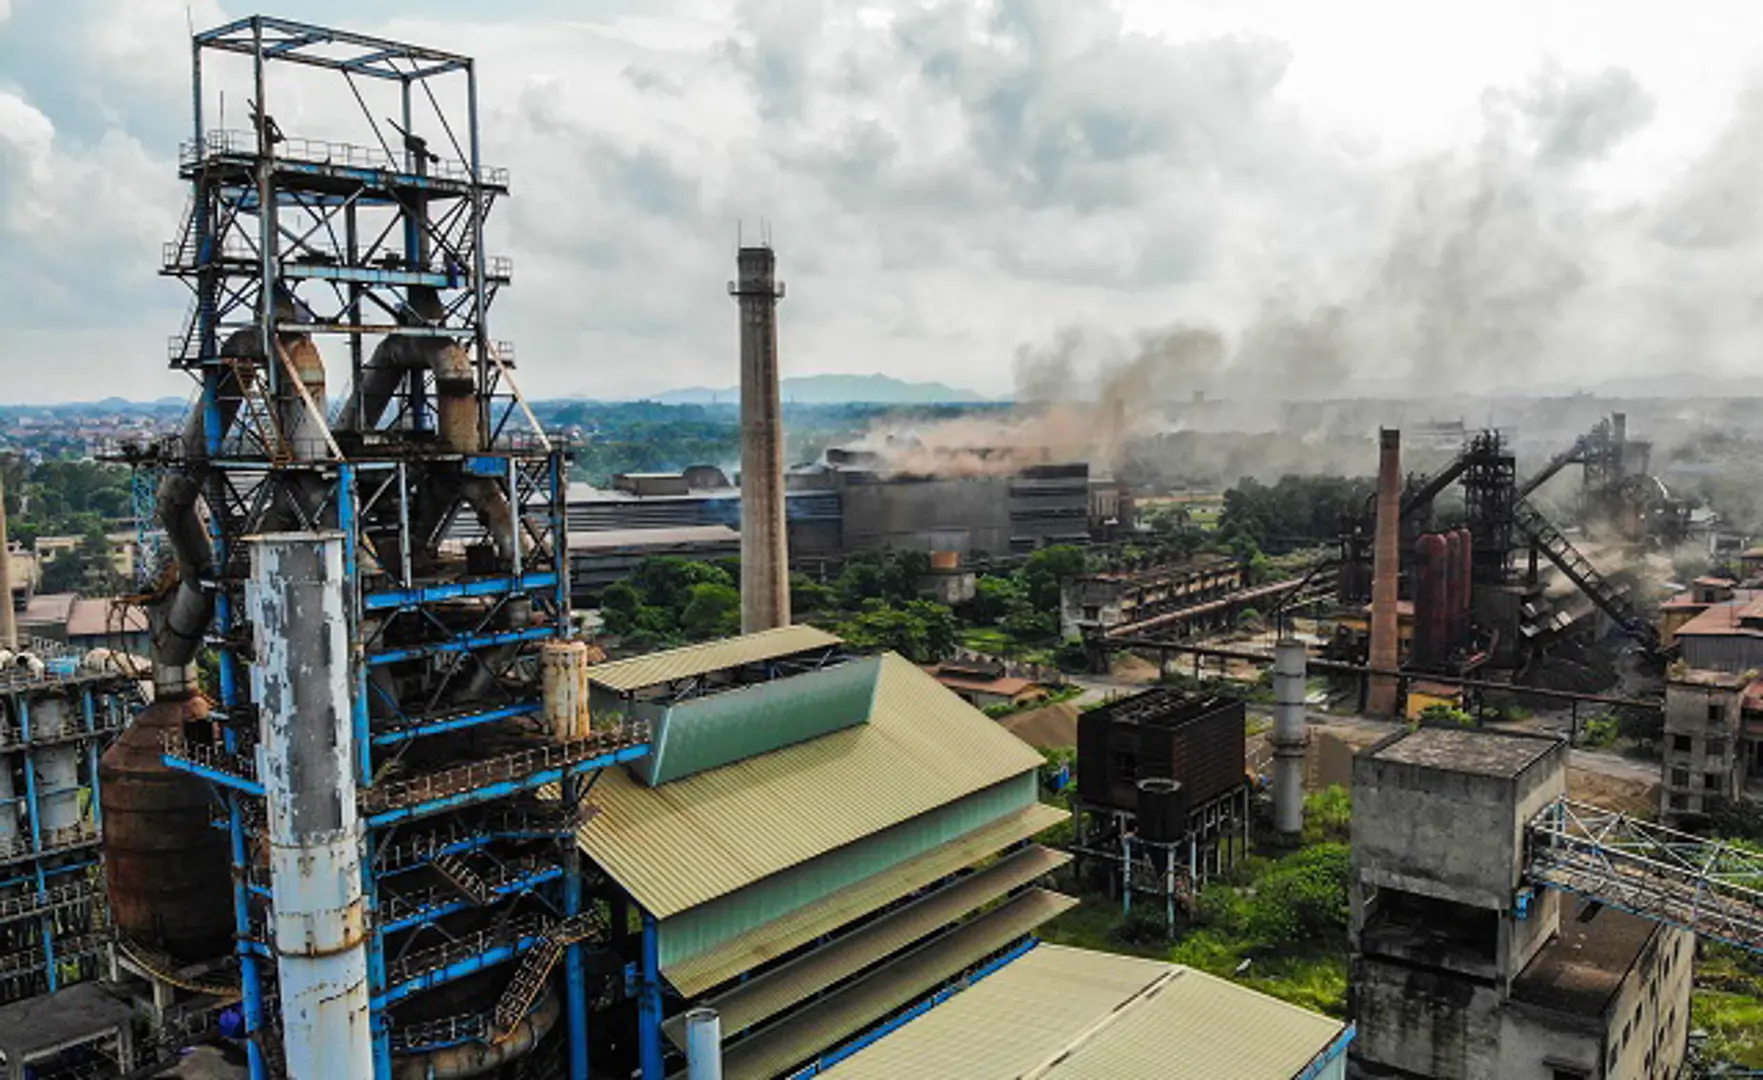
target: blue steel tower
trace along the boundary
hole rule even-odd
[[[175,673],[211,657],[213,710],[166,733],[163,764],[212,785],[234,868],[232,916],[252,1077],[275,1075],[284,1067],[278,964],[289,956],[277,906],[306,884],[270,872],[276,772],[305,721],[283,692],[272,723],[261,687],[286,682],[248,614],[252,535],[340,537],[347,650],[347,729],[357,812],[337,817],[358,834],[360,932],[337,947],[364,949],[373,1075],[481,1075],[545,1058],[587,1077],[589,997],[596,992],[586,955],[610,929],[582,897],[574,836],[583,796],[596,770],[648,753],[644,728],[547,711],[542,681],[575,678],[586,651],[569,643],[564,461],[514,387],[512,349],[490,338],[488,313],[512,266],[486,250],[485,222],[510,185],[507,172],[481,163],[476,71],[469,56],[258,15],[193,37],[193,125],[178,164],[191,196],[178,237],[165,246],[163,272],[186,283],[194,296],[187,323],[170,344],[170,363],[198,380],[201,393],[182,438],[164,445],[151,465],[165,474],[156,502],[178,573],[155,607],[157,670]],[[293,114],[352,120],[352,141],[319,140],[284,128],[275,111],[283,99]]]

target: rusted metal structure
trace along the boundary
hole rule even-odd
[[[198,845],[184,832],[155,854],[138,828],[114,897],[145,938],[128,949],[161,998],[188,1002],[183,951],[224,941],[242,1005],[250,1075],[476,1076],[530,1057],[577,1079],[589,1075],[589,953],[611,945],[584,900],[573,836],[586,786],[599,769],[646,754],[646,727],[616,720],[585,730],[584,694],[546,705],[540,650],[569,634],[564,455],[535,421],[512,380],[513,349],[490,338],[489,309],[512,267],[486,251],[485,221],[510,179],[480,159],[476,67],[469,56],[259,15],[193,37],[194,127],[178,166],[191,191],[187,218],[165,252],[164,272],[191,287],[191,314],[169,355],[201,388],[183,436],[128,455],[164,477],[155,500],[176,565],[152,598],[157,679],[186,682],[199,645],[213,649],[212,708],[170,694],[115,762],[122,806],[191,823],[190,789],[145,766],[140,739],[161,737],[160,763],[216,792],[231,867],[225,905],[198,906],[188,923],[156,927],[142,916],[169,898],[148,884],[155,858],[174,879]],[[277,124],[271,90],[308,101],[332,91],[361,104],[349,142],[300,137]],[[245,131],[211,130],[205,112],[225,87],[247,102]],[[260,582],[251,590],[250,536],[293,532],[304,540],[260,542]],[[576,653],[549,680],[562,699],[584,656]],[[295,617],[322,595],[323,626]],[[312,779],[310,753],[335,765]]]
[[[112,949],[107,910],[98,886],[102,819],[95,795],[102,794],[98,757],[140,700],[133,680],[83,664],[80,654],[50,641],[23,640],[19,651],[0,649],[0,1004],[52,992],[105,971]]]
[[[738,279],[728,285],[740,311],[741,465],[741,593],[743,634],[789,625],[790,613],[783,463],[783,444],[777,348],[776,305],[785,293],[775,279],[775,254],[768,245],[740,247],[737,258]]]

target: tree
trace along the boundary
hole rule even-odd
[[[918,663],[932,663],[947,656],[953,651],[956,639],[956,625],[952,612],[945,606],[930,600],[914,600],[901,607],[894,607],[877,600],[870,600],[856,617],[840,626],[839,633],[851,644],[894,651]]]
[[[987,574],[977,577],[975,595],[969,607],[974,618],[982,622],[995,622],[1003,618],[1012,609],[1013,605],[1026,604],[1026,599],[1016,582],[1010,578]]]
[[[792,615],[798,620],[809,614],[828,610],[832,606],[834,594],[831,588],[797,571],[790,575],[790,590]]]
[[[694,640],[703,640],[737,634],[740,629],[740,596],[738,590],[729,585],[706,581],[691,585],[688,599],[681,613],[679,625],[687,637]]]
[[[1055,545],[1037,550],[1028,556],[1017,576],[1029,601],[1036,610],[1057,615],[1060,607],[1062,583],[1083,573],[1086,568],[1085,557],[1081,549],[1071,545]]]
[[[1285,948],[1329,938],[1344,932],[1347,925],[1347,891],[1350,863],[1349,850],[1345,844],[1329,843],[1308,848],[1286,857],[1258,879],[1246,918],[1246,929],[1261,945],[1271,948]]]

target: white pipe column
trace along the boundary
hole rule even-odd
[[[255,634],[254,690],[260,713],[259,773],[264,784],[285,1059],[290,1080],[315,1080],[372,1075],[365,923],[362,895],[360,835],[349,702],[350,672],[341,532],[272,534],[251,538],[252,575],[246,603]]]
[[[722,1080],[721,1037],[720,1016],[713,1008],[697,1007],[685,1013],[685,1027],[688,1080]]]
[[[1305,644],[1296,640],[1281,640],[1276,644],[1274,662],[1274,688],[1276,707],[1271,743],[1274,757],[1272,781],[1275,824],[1278,831],[1287,834],[1301,833],[1303,825],[1303,773],[1306,736],[1307,656]]]

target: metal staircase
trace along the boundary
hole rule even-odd
[[[1629,602],[1626,596],[1600,572],[1527,500],[1517,499],[1512,508],[1514,524],[1582,591],[1614,621],[1652,650],[1658,647],[1657,631]]]
[[[1556,888],[1746,949],[1763,954],[1763,854],[1636,819],[1624,813],[1562,799],[1547,806],[1527,828],[1527,880],[1534,886]]]
[[[479,907],[490,903],[495,897],[494,889],[457,853],[442,853],[431,859],[430,865],[446,882]]]
[[[567,947],[588,937],[594,932],[595,926],[589,915],[585,913],[550,924],[537,944],[524,955],[515,975],[499,1000],[493,1014],[493,1025],[501,1038],[506,1038],[526,1015],[537,1001],[553,969]]]

